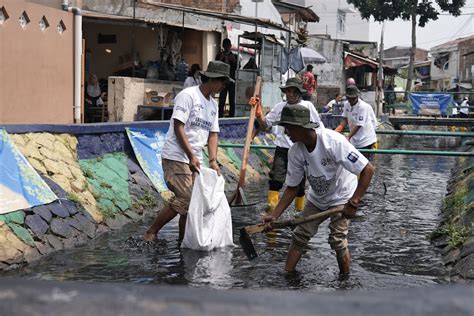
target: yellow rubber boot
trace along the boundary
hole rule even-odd
[[[279,193],[280,192],[276,191],[269,190],[268,193],[268,197],[267,201],[269,205],[271,210],[272,210],[275,208],[279,201]]]
[[[299,212],[302,211],[303,211],[305,204],[305,197],[303,196],[301,197],[296,197],[295,200],[295,210]]]

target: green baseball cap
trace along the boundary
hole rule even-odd
[[[206,71],[200,71],[200,74],[207,77],[212,78],[216,78],[225,77],[229,80],[233,82],[235,81],[230,77],[230,65],[220,61],[210,61],[209,63]]]
[[[296,88],[301,92],[299,93],[304,93],[308,92],[303,88],[303,82],[299,78],[293,77],[294,78],[290,78],[286,81],[285,85],[280,86],[281,91],[282,90],[292,87]]]
[[[287,104],[283,109],[281,113],[280,120],[274,123],[280,125],[291,125],[298,126],[309,129],[318,128],[320,123],[311,122],[310,114],[310,110],[302,105],[296,104]]]

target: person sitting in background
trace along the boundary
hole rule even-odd
[[[323,112],[324,113],[332,111],[332,114],[339,115],[342,113],[343,103],[343,99],[341,94],[337,94],[335,98],[336,99],[331,100],[327,105],[323,106],[322,110]]]
[[[102,92],[96,75],[94,74],[90,74],[86,90],[85,99],[86,104],[90,107],[94,107],[100,105],[102,105],[104,100],[105,100],[106,94],[105,92]]]
[[[183,88],[200,85],[202,83],[200,78],[200,74],[199,72],[201,69],[199,65],[200,64],[193,64],[191,67],[191,68],[185,81],[184,80]]]

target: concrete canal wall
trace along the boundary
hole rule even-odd
[[[140,220],[156,213],[166,199],[170,197],[168,191],[160,194],[138,164],[125,131],[125,127],[168,128],[168,122],[151,123],[145,122],[133,124],[47,125],[16,125],[4,126],[14,144],[55,193],[59,199],[52,203],[12,212],[0,216],[0,270],[13,269],[37,259],[54,251],[70,248],[82,244],[104,232],[120,228],[127,223]],[[222,171],[228,183],[227,192],[233,192],[239,176],[242,149],[219,148],[218,159],[222,166]],[[246,183],[263,181],[269,170],[268,159],[272,156],[268,150],[252,150],[258,154],[251,156],[247,170]],[[220,142],[242,142],[246,132],[246,120],[231,119],[221,122]],[[261,143],[266,136],[261,136]]]
[[[474,158],[470,157],[461,157],[457,159],[456,167],[452,170],[452,177],[447,188],[448,192],[444,200],[442,212],[442,220],[438,229],[432,234],[432,240],[436,246],[440,247],[443,255],[443,259],[450,273],[450,277],[452,281],[467,281],[472,282],[474,279],[474,228],[473,224],[474,220]]]

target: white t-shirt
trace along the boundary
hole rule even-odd
[[[465,100],[460,104],[459,108],[459,112],[464,114],[469,115],[469,104],[467,100]]]
[[[171,160],[189,163],[189,159],[179,143],[174,131],[174,120],[176,119],[184,123],[184,131],[194,154],[199,160],[202,160],[202,149],[208,143],[209,132],[219,132],[218,115],[218,105],[214,98],[206,99],[199,89],[199,85],[183,89],[175,98],[175,103],[169,129],[166,136],[166,140],[162,150],[162,157]]]
[[[272,133],[276,135],[276,139],[274,142],[275,145],[284,148],[289,148],[294,144],[284,132],[284,128],[282,126],[274,125],[274,123],[280,120],[282,110],[287,103],[285,100],[281,102],[276,104],[273,108],[265,117],[265,121],[268,127],[272,129]],[[309,101],[302,100],[297,103],[309,109],[310,109],[310,114],[311,122],[319,123],[321,127],[325,127],[324,126],[313,104]]]
[[[357,186],[358,181],[357,177],[368,163],[367,158],[363,155],[351,144],[347,140],[343,135],[332,130],[324,128],[316,128],[317,140],[315,149],[310,153],[304,144],[300,142],[295,143],[291,148],[288,155],[288,169],[286,179],[287,186],[293,187],[298,186],[305,173],[310,184],[308,199],[321,210],[325,210],[336,205],[345,204],[352,196]]]
[[[360,126],[360,128],[355,135],[351,136],[350,142],[357,148],[362,148],[371,145],[377,141],[376,133],[375,132],[377,120],[374,112],[371,106],[367,103],[359,98],[358,103],[352,107],[347,100],[344,104],[344,108],[342,116],[347,118],[350,130],[352,131],[356,126]]]

